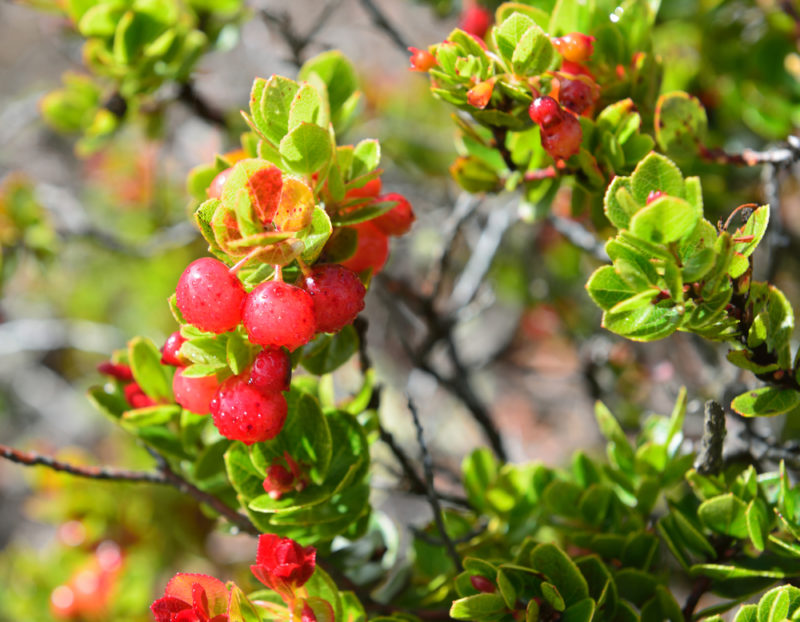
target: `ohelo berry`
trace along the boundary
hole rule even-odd
[[[413,47],[409,47],[408,50],[412,52],[410,59],[410,70],[415,71],[426,72],[432,68],[437,64],[436,58],[430,52]]]
[[[181,368],[176,371],[173,377],[173,392],[176,402],[185,409],[198,414],[210,414],[210,404],[221,384],[215,375],[196,377],[188,377],[184,375],[185,369]]]
[[[459,24],[459,27],[466,32],[482,39],[491,24],[492,18],[490,12],[486,9],[478,5],[474,5],[467,8],[462,12]]]
[[[133,409],[143,408],[155,405],[157,403],[146,394],[136,382],[131,382],[124,387],[123,390],[126,400]]]
[[[180,331],[175,331],[168,337],[161,350],[162,354],[161,363],[167,365],[178,367],[187,364],[187,361],[182,359],[179,354],[180,347],[187,340],[181,335]]]
[[[265,347],[255,358],[250,368],[248,383],[265,392],[279,392],[289,390],[292,371],[290,358],[287,352],[281,348]]]
[[[242,319],[251,342],[264,346],[285,347],[292,351],[310,341],[316,331],[316,325],[314,319],[314,305],[311,297],[307,291],[281,281],[268,281],[258,286],[248,295],[244,304]]]
[[[596,85],[591,84],[588,79],[571,79],[559,74],[559,88],[558,99],[560,104],[570,111],[577,115],[580,115],[593,106],[598,96]]]
[[[562,117],[561,122],[541,132],[541,144],[548,154],[555,159],[566,159],[579,152],[582,139],[582,130],[579,122],[575,117],[568,113],[564,113]]]
[[[231,173],[233,169],[232,167],[224,170],[217,174],[207,189],[207,194],[210,199],[220,199],[222,195],[224,185]]]
[[[589,59],[593,53],[594,49],[593,45],[595,38],[579,32],[572,32],[561,37],[552,39],[553,44],[564,59],[571,62],[580,63]]]
[[[236,327],[241,320],[243,303],[246,295],[244,288],[236,276],[230,273],[227,266],[222,262],[212,258],[201,258],[191,263],[181,275],[176,289],[177,305],[185,320],[201,330],[216,333],[226,332]]]
[[[287,402],[280,392],[263,392],[240,377],[232,377],[225,381],[220,387],[210,405],[214,423],[220,433],[228,439],[241,441],[248,445],[268,440],[275,437],[283,427],[287,413]]]
[[[550,96],[541,96],[534,99],[529,108],[529,115],[532,121],[538,125],[544,130],[559,123],[563,115],[563,111],[558,102]]]
[[[398,202],[391,210],[372,220],[371,223],[387,235],[394,236],[399,236],[403,235],[409,231],[415,219],[413,208],[409,202],[403,195],[396,193],[389,193],[375,198],[380,202]]]
[[[352,322],[364,307],[364,299],[366,290],[356,274],[350,269],[337,264],[317,265],[304,279],[303,286],[312,297],[316,325],[319,332],[336,332]]]
[[[375,275],[382,269],[388,257],[389,251],[388,237],[370,221],[354,225],[352,228],[357,231],[357,243],[355,253],[350,257],[340,263],[358,274],[370,268]]]

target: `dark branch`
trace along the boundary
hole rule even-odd
[[[181,85],[178,96],[178,100],[184,104],[194,113],[203,120],[224,130],[227,130],[227,123],[223,112],[214,107],[202,97],[196,89],[194,82],[190,81]]]
[[[297,67],[302,66],[304,62],[305,52],[309,45],[313,43],[316,36],[343,0],[328,0],[310,28],[303,34],[297,30],[288,12],[273,13],[267,9],[261,9],[260,14],[265,23],[275,26],[278,34],[283,39],[291,54],[289,61]]]
[[[423,466],[427,491],[427,497],[432,509],[435,523],[448,553],[452,559],[458,572],[463,570],[462,562],[453,542],[447,533],[439,500],[434,488],[432,462],[430,454],[425,443],[423,430],[416,407],[409,397],[408,404],[417,432],[417,439],[422,453],[423,461]]]
[[[399,32],[391,23],[382,11],[373,0],[360,0],[361,4],[365,10],[369,13],[374,24],[386,34],[387,36],[405,56],[408,52],[409,44]]]
[[[704,421],[704,430],[702,438],[702,446],[693,466],[703,475],[714,475],[720,472],[723,465],[723,447],[726,434],[726,424],[724,411],[720,404],[712,400],[705,402]]]

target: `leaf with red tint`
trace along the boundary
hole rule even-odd
[[[198,601],[204,604],[206,613],[210,616],[215,616],[227,613],[229,598],[229,593],[223,582],[213,577],[204,574],[186,573],[178,573],[168,583],[165,590],[165,596],[173,599],[177,599],[189,604],[197,605]],[[201,590],[204,594],[200,594]]]
[[[279,231],[300,231],[308,227],[311,222],[315,205],[315,200],[311,188],[298,178],[286,177],[283,182],[279,205],[274,216],[274,224]]]
[[[177,598],[167,596],[154,601],[151,606],[151,610],[155,618],[156,622],[170,622],[174,619],[175,615],[183,611],[187,611],[191,612],[191,604]]]
[[[281,171],[277,167],[269,165],[252,173],[247,180],[247,186],[252,206],[257,217],[264,225],[272,223],[279,205],[283,183]]]

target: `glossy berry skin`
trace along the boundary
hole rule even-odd
[[[534,99],[529,108],[529,115],[532,121],[544,129],[557,125],[560,121],[564,113],[558,102],[550,96],[542,96]]]
[[[313,300],[306,290],[280,281],[268,281],[259,285],[248,295],[243,308],[243,322],[251,342],[262,346],[285,347],[292,351],[310,341],[316,331]]]
[[[570,79],[563,76],[559,76],[559,85],[560,85],[558,98],[559,102],[565,108],[575,114],[580,115],[591,108],[594,104],[597,98],[597,89],[592,87],[592,85],[580,79]]]
[[[167,365],[175,366],[176,367],[185,365],[188,363],[180,357],[179,352],[181,346],[186,340],[180,333],[180,331],[175,331],[166,340],[161,350],[162,354],[161,363]]]
[[[569,113],[565,113],[562,118],[560,123],[541,132],[541,144],[548,154],[555,159],[566,159],[579,152],[582,139],[582,130],[579,121]]]
[[[437,64],[436,58],[430,52],[413,47],[409,47],[408,50],[413,53],[410,58],[410,69],[413,71],[427,72]]]
[[[222,171],[216,175],[207,189],[207,194],[210,199],[221,199],[223,189],[224,185],[233,169],[232,167]]]
[[[211,411],[214,423],[221,435],[228,439],[241,441],[248,445],[274,438],[283,427],[287,413],[287,402],[280,392],[266,393],[251,385],[240,377],[231,377],[223,383],[211,403]]]
[[[215,375],[198,377],[187,377],[183,375],[184,369],[177,369],[173,377],[173,392],[176,402],[185,409],[198,414],[204,415],[210,413],[210,403],[219,388],[220,384]]]
[[[483,38],[491,24],[492,18],[490,12],[481,6],[473,5],[462,12],[459,24],[459,27],[466,32],[479,38]]]
[[[355,272],[341,265],[334,264],[316,266],[309,275],[304,278],[303,286],[309,293],[313,300],[315,321],[319,332],[336,332],[352,322],[364,307],[364,300],[366,289],[359,279]]]
[[[244,288],[236,276],[230,273],[227,266],[222,262],[212,258],[201,258],[191,263],[181,275],[176,289],[177,305],[186,321],[203,331],[222,333],[232,330],[240,323],[242,315],[242,305],[246,296]]]
[[[389,211],[372,220],[371,223],[387,235],[394,236],[402,236],[410,230],[415,218],[412,206],[409,202],[403,195],[396,193],[390,193],[375,198],[380,202],[391,202],[396,201],[397,205]]]
[[[370,221],[352,226],[358,233],[357,245],[353,256],[341,262],[342,265],[357,273],[372,269],[373,275],[379,273],[388,258],[389,250],[388,236]]]
[[[126,399],[130,406],[135,409],[148,407],[157,404],[154,400],[144,393],[140,386],[135,382],[131,382],[124,387],[123,391]]]
[[[573,32],[552,40],[553,44],[564,59],[571,62],[578,63],[584,62],[592,56],[594,50],[593,46],[595,38],[579,32]]]
[[[256,356],[251,366],[248,383],[264,392],[279,392],[289,390],[292,371],[290,358],[287,352],[280,348],[266,347]]]

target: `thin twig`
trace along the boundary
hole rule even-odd
[[[708,577],[700,576],[694,582],[693,587],[682,609],[685,622],[691,622],[694,614],[694,611],[702,596],[710,589],[712,582]]]
[[[228,130],[226,119],[224,113],[213,106],[202,97],[195,87],[194,82],[188,81],[180,86],[178,96],[178,100],[183,103],[199,117],[206,121],[210,124],[219,127],[224,130]]]
[[[481,522],[478,526],[462,536],[461,537],[452,539],[453,544],[461,544],[469,541],[485,532],[488,527],[488,522]],[[444,541],[429,534],[421,529],[412,526],[411,530],[414,535],[425,542],[434,546],[441,546],[445,544]]]
[[[423,429],[416,407],[409,397],[408,404],[417,432],[417,438],[422,454],[426,485],[427,487],[427,497],[432,509],[436,525],[445,547],[448,553],[452,559],[458,572],[463,570],[461,559],[452,540],[447,533],[444,522],[441,506],[433,484],[433,475],[432,462],[430,454],[425,443]]]
[[[442,252],[431,273],[431,279],[434,284],[431,299],[436,300],[440,295],[452,257],[453,245],[463,226],[476,211],[482,202],[478,196],[463,192],[457,199],[453,210],[444,225],[445,233],[441,242]]]
[[[260,14],[265,23],[276,26],[278,33],[284,41],[291,54],[289,61],[297,67],[301,67],[304,62],[304,54],[308,46],[313,43],[316,36],[324,26],[343,0],[328,0],[312,25],[304,34],[298,32],[288,12],[274,13],[266,9],[261,9]]]
[[[611,260],[610,259],[604,248],[604,243],[596,238],[594,234],[575,221],[555,215],[551,213],[547,218],[553,227],[573,245],[587,252],[596,258],[606,262]]]
[[[726,434],[725,415],[724,410],[718,402],[710,400],[705,403],[704,422],[704,430],[702,438],[702,446],[693,466],[703,475],[714,475],[720,472],[723,465],[723,447]]]
[[[380,8],[376,4],[373,0],[360,0],[362,6],[370,15],[374,24],[385,33],[388,37],[405,56],[408,52],[409,44],[399,32],[391,23]]]

